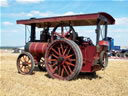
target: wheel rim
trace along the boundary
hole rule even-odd
[[[61,23],[59,24],[53,29],[51,39],[52,41],[56,39],[55,38],[54,36],[55,36],[59,39],[63,38],[73,40],[77,39],[76,38],[76,34],[74,29],[70,24],[66,23]],[[57,32],[57,30],[60,26],[61,28],[61,32],[59,32],[61,33]],[[66,26],[70,28],[69,29],[67,32]],[[70,34],[70,35],[69,36],[69,34]]]
[[[43,57],[39,59],[39,63],[38,68],[42,71],[46,71],[45,66],[45,61]]]
[[[125,58],[128,58],[128,52],[125,52],[124,55]]]
[[[116,56],[117,57],[122,57],[122,54],[121,53],[117,53]]]
[[[108,57],[105,53],[103,59],[104,57],[103,62],[104,69],[107,67],[108,63]]]
[[[100,57],[100,61],[102,65],[104,70],[105,70],[108,64],[108,56],[106,52],[104,51],[102,51]]]
[[[26,52],[25,54],[23,53],[21,54],[20,54],[17,60],[17,65],[18,71],[22,74],[31,74],[34,68],[34,59],[33,61],[31,56],[28,56],[31,54],[28,55]]]
[[[61,40],[59,41],[58,39],[58,41],[52,44],[47,51],[46,54],[45,58],[46,62],[45,62],[47,70],[51,76],[51,77],[63,80],[69,80],[70,77],[74,74],[77,67],[78,66],[77,63],[78,56],[76,51],[72,46],[72,45],[67,42],[61,41]]]

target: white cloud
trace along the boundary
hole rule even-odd
[[[5,26],[9,26],[14,25],[13,23],[6,21],[1,23]]]
[[[45,1],[43,0],[17,0],[15,1],[22,4],[33,3],[40,3],[41,1]]]
[[[20,12],[22,13],[15,13],[3,14],[3,16],[8,16],[11,17],[9,16],[16,17],[21,17],[26,16],[26,13],[24,12]]]
[[[116,25],[128,25],[128,17],[123,17],[121,18],[116,18]]]
[[[3,7],[8,7],[8,0],[0,0],[0,6]]]
[[[61,14],[59,14],[51,12],[52,11],[41,12],[37,10],[33,10],[27,13],[23,12],[19,13],[16,13],[4,14],[4,16],[8,16],[19,17],[23,17],[21,18],[26,17],[38,17],[36,18],[42,17],[46,17],[59,16],[71,15],[82,14],[82,12],[78,13],[70,12],[71,11]]]
[[[31,17],[37,17],[35,16],[40,17],[46,17],[59,16],[72,15],[76,14],[78,13],[71,12],[67,12],[63,14],[56,14],[52,12],[49,11],[45,12],[41,12],[36,10],[32,10],[34,11],[30,11],[29,13],[26,13],[26,16]]]
[[[12,33],[12,32],[16,33],[14,32],[18,32],[20,31],[15,29],[13,30],[2,30],[0,31],[5,33],[6,32]]]
[[[17,13],[11,13],[7,14],[9,13],[2,14],[2,16],[7,16],[11,17],[9,16],[14,17],[21,17],[23,20],[24,16],[25,18],[28,17],[44,17],[57,16],[57,14],[55,14],[49,11],[45,12],[42,12],[42,13],[39,11],[38,11],[35,10],[31,11],[27,13],[23,12]]]
[[[84,14],[81,12],[79,13],[75,13],[70,11],[68,12],[67,12],[61,15],[73,15],[80,14]]]
[[[77,13],[72,12],[67,12],[63,14],[66,15],[73,15]]]
[[[55,14],[49,11],[45,12],[43,12],[41,13],[40,11],[33,10],[33,11],[28,12],[30,13],[26,13],[26,16],[31,17],[45,17],[54,16]]]
[[[122,29],[124,28],[117,29],[109,28],[108,31],[109,32],[116,34],[114,33],[120,33],[121,31],[122,34],[126,32],[127,33],[128,33],[128,29]]]

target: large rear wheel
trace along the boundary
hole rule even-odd
[[[81,70],[82,65],[83,63],[83,59],[82,54],[80,49],[76,43],[70,40],[64,39],[58,39],[60,40],[55,40],[48,46],[45,56],[45,60],[46,68],[49,74],[52,78],[55,78],[63,80],[69,80],[73,79],[78,75]]]

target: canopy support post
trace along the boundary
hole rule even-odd
[[[27,25],[25,25],[25,45],[27,41]]]
[[[105,22],[105,40],[107,40],[107,29],[108,25],[107,27],[107,22]]]
[[[33,23],[31,25],[31,40],[29,41],[35,41],[35,29],[36,25],[37,24]]]
[[[97,23],[96,34],[96,44],[97,46],[99,41],[100,35],[100,19],[97,19]]]

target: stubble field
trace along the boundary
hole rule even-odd
[[[86,74],[80,74],[76,80],[68,81],[62,81],[54,79],[49,78],[47,72],[43,72],[38,70],[36,67],[33,75],[24,75],[18,74],[16,66],[16,61],[18,54],[10,53],[5,53],[1,52],[0,55],[0,96],[128,96],[128,60],[109,60],[109,64],[106,70],[104,71],[98,71],[97,74],[96,78],[93,78],[93,77]]]

